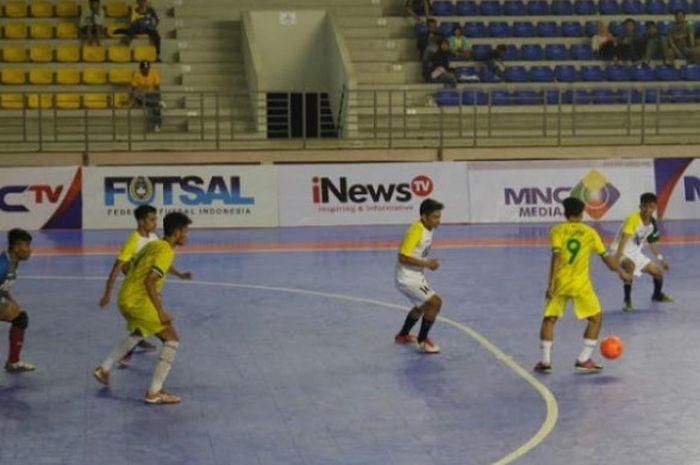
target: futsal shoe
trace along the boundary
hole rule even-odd
[[[181,402],[181,398],[176,395],[168,393],[164,390],[154,393],[147,391],[145,395],[144,401],[149,404],[176,404]]]
[[[410,344],[415,344],[416,342],[416,335],[410,333],[405,335],[397,334],[395,337],[395,343],[403,345]]]
[[[158,348],[153,344],[149,343],[147,340],[143,339],[137,345],[138,348],[142,349],[147,352],[152,352],[156,350]]]
[[[653,295],[651,299],[654,302],[662,302],[666,303],[674,301],[672,297],[667,294],[663,293],[659,294],[661,295]]]
[[[433,343],[430,339],[427,338],[421,342],[416,342],[418,352],[429,354],[436,354],[440,352],[440,348],[437,344]]]
[[[109,372],[105,370],[100,366],[97,366],[93,371],[93,375],[96,380],[105,386],[109,386]]]
[[[12,363],[8,361],[5,365],[5,371],[12,373],[19,373],[33,371],[37,368],[35,366],[29,363],[22,361]]]
[[[595,362],[591,358],[583,362],[576,360],[575,366],[576,370],[580,372],[591,373],[595,373],[599,372],[603,370],[603,366]]]
[[[534,370],[535,372],[544,374],[548,374],[552,372],[552,368],[551,364],[544,364],[546,363],[540,361],[535,365]]]
[[[633,309],[631,302],[627,301],[624,301],[623,303],[622,310],[626,312],[632,311]]]

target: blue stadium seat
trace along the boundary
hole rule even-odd
[[[570,90],[565,90],[562,94],[562,103],[569,104],[587,104],[591,103],[590,95],[588,90],[584,89],[578,89],[574,91]]]
[[[591,37],[596,34],[597,30],[597,25],[595,21],[586,21],[584,26],[585,34],[587,37]]]
[[[584,31],[582,26],[580,22],[574,21],[563,21],[561,24],[561,34],[565,37],[579,37],[584,36]]]
[[[559,37],[558,27],[557,23],[553,21],[541,21],[536,24],[536,28],[537,36],[542,37]]]
[[[655,74],[655,79],[659,81],[675,81],[680,80],[680,75],[679,70],[672,66],[666,65],[661,65],[656,67],[654,74]]]
[[[458,16],[476,16],[479,12],[479,8],[474,0],[460,0],[456,3],[455,14]]]
[[[509,105],[513,103],[511,96],[508,91],[500,90],[492,90],[490,93],[491,105],[498,106]]]
[[[528,21],[515,21],[512,26],[512,32],[513,36],[518,37],[535,37],[535,28],[532,22]]]
[[[504,77],[507,82],[528,82],[528,74],[524,66],[508,66],[505,72]]]
[[[574,7],[575,12],[577,15],[592,16],[598,14],[593,0],[576,0]]]
[[[526,9],[524,4],[522,0],[506,0],[503,5],[503,11],[505,15],[512,16],[526,16]]]
[[[543,96],[542,92],[537,91],[529,89],[516,89],[513,93],[513,97],[516,103],[520,105],[539,105],[543,104]]]
[[[480,81],[483,83],[489,83],[500,82],[500,78],[486,68],[482,68],[482,69],[479,75]]]
[[[508,23],[504,21],[494,21],[489,24],[489,33],[490,37],[508,37],[510,34],[510,28]]]
[[[534,66],[530,68],[529,75],[529,80],[533,82],[553,82],[555,79],[555,75],[553,70],[548,66]]]
[[[645,10],[646,14],[655,15],[660,15],[667,14],[668,10],[666,4],[663,0],[647,0],[645,6]]]
[[[632,88],[623,90],[624,94],[623,100],[625,103],[629,101],[629,103],[633,104],[637,104],[641,103],[642,99],[642,92],[637,89]]]
[[[491,45],[487,44],[473,44],[472,47],[472,58],[475,60],[482,60],[487,58],[491,54],[492,50]]]
[[[560,103],[560,93],[558,89],[547,89],[544,93],[544,98],[547,105],[556,105]]]
[[[453,5],[451,1],[447,0],[437,0],[432,2],[432,11],[435,16],[452,16],[453,12]]]
[[[484,37],[488,37],[488,33],[485,24],[482,22],[466,22],[464,26],[463,31],[465,37],[476,38]]]
[[[561,15],[559,16],[573,15],[574,13],[573,3],[569,0],[552,0],[551,7],[551,11],[553,15]]]
[[[640,37],[644,35],[646,31],[646,23],[643,21],[636,21],[635,30],[638,37]]]
[[[485,0],[481,2],[480,9],[481,15],[486,16],[501,16],[501,7],[499,2],[495,0]]]
[[[592,48],[591,48],[590,44],[573,44],[570,48],[570,54],[571,59],[576,60],[592,60],[593,58]]]
[[[700,87],[692,89],[692,90],[694,97],[694,101],[696,102],[700,102]]]
[[[622,21],[610,21],[608,25],[608,29],[610,33],[617,37],[621,35],[623,30],[623,26]]]
[[[598,4],[599,13],[603,15],[615,15],[620,13],[620,6],[616,0],[600,0]]]
[[[660,99],[660,93],[659,89],[652,88],[648,88],[644,90],[644,101],[647,103],[656,103],[661,100]]]
[[[700,0],[693,0],[692,7],[692,12],[696,14],[700,13]]]
[[[614,92],[610,89],[604,88],[598,88],[591,91],[591,101],[596,104],[608,104],[617,103],[617,97]]]
[[[522,60],[535,61],[544,60],[544,52],[542,46],[538,44],[523,44],[521,47],[521,56]]]
[[[557,65],[554,70],[557,82],[575,82],[577,79],[577,73],[576,68],[572,65]]]
[[[549,3],[545,0],[531,0],[527,2],[526,8],[528,15],[533,16],[544,16],[550,14]]]
[[[435,100],[438,106],[458,106],[460,103],[460,97],[458,91],[454,90],[438,90],[435,96]]]
[[[689,103],[694,100],[694,96],[689,89],[682,87],[672,87],[662,91],[661,94],[660,99],[662,103]]]
[[[700,65],[690,64],[691,65],[686,65],[681,68],[681,79],[688,81],[700,81]]]
[[[441,22],[439,25],[439,31],[440,35],[446,38],[452,36],[454,28],[459,23],[456,23],[449,21],[447,22]]]
[[[644,9],[641,0],[623,0],[621,5],[622,13],[630,15],[639,15],[643,14]]]
[[[657,24],[657,31],[659,35],[668,35],[669,30],[671,25],[671,21],[664,20],[662,21],[658,21]]]
[[[419,22],[415,24],[414,29],[414,33],[416,37],[420,37],[426,35],[427,33],[427,24],[424,22]]]
[[[630,72],[627,66],[621,65],[611,65],[606,68],[605,73],[606,80],[618,82],[619,81],[626,81],[630,80]]]
[[[630,79],[633,81],[654,81],[654,71],[647,66],[641,65],[636,65],[631,67],[630,74]]]
[[[683,10],[686,14],[690,12],[690,6],[686,0],[669,0],[668,5],[668,13],[672,13],[678,10]]]
[[[464,90],[462,93],[462,105],[486,105],[488,102],[488,97],[486,93],[482,91],[478,91]]]
[[[566,60],[568,56],[566,46],[563,44],[549,44],[545,46],[545,56],[547,60],[554,60],[559,61]]]
[[[504,61],[514,61],[520,59],[520,53],[516,45],[512,44],[507,44],[506,47],[506,51],[504,57]]]
[[[599,82],[604,80],[604,75],[603,71],[601,67],[597,65],[585,65],[580,67],[580,72],[581,80],[591,82]]]
[[[456,66],[455,68],[454,66],[454,71],[457,76],[464,76],[477,75],[476,67],[472,66]]]

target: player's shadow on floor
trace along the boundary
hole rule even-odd
[[[26,386],[15,384],[0,386],[0,399],[3,399],[0,403],[0,418],[7,419],[22,420],[26,418],[27,413],[31,411],[31,405],[18,399],[15,395],[21,392]]]
[[[616,384],[624,381],[620,377],[612,375],[608,375],[599,373],[574,373],[577,383],[583,383],[595,385],[609,385]]]

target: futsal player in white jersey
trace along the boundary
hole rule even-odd
[[[428,257],[432,242],[433,232],[440,224],[443,204],[432,199],[425,199],[420,206],[420,219],[412,224],[406,231],[398,253],[398,259],[395,272],[395,279],[396,287],[415,305],[408,314],[401,330],[395,337],[395,342],[399,344],[416,344],[419,351],[425,353],[440,353],[440,347],[428,338],[428,334],[441,308],[442,301],[438,294],[431,288],[426,279],[424,273],[424,269],[436,270],[440,267],[437,259]],[[422,315],[422,321],[420,330],[417,337],[409,332]]]
[[[639,211],[631,214],[627,217],[618,231],[611,245],[611,249],[623,269],[630,275],[630,279],[624,282],[624,294],[623,311],[632,311],[631,291],[633,277],[638,277],[645,273],[650,274],[654,281],[654,289],[651,299],[656,302],[670,302],[674,299],[662,292],[663,280],[663,270],[669,270],[669,265],[659,250],[658,243],[660,234],[657,223],[653,215],[657,206],[657,196],[652,193],[645,193],[640,196],[640,204]],[[659,262],[660,267],[642,252],[646,243]]]

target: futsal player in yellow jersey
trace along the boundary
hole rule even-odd
[[[424,269],[436,270],[440,266],[436,258],[427,259],[431,247],[433,232],[440,224],[443,204],[431,199],[425,199],[420,206],[420,219],[412,224],[407,230],[405,234],[399,250],[395,273],[395,282],[397,289],[401,292],[412,302],[414,306],[407,316],[401,330],[395,337],[395,342],[399,344],[416,344],[419,351],[425,353],[440,353],[440,347],[428,338],[428,333],[441,308],[442,301],[440,297],[429,285],[424,274]],[[411,329],[422,316],[421,328],[417,337],[410,333]]]
[[[153,404],[163,404],[180,403],[180,397],[163,391],[163,384],[169,372],[179,345],[179,338],[172,323],[173,318],[164,308],[161,301],[160,292],[175,256],[174,248],[186,244],[188,231],[191,221],[184,213],[174,212],[166,215],[163,221],[164,238],[148,243],[136,256],[120,289],[118,301],[119,308],[127,323],[128,337],[118,344],[104,361],[92,373],[98,381],[105,385],[109,385],[109,373],[115,362],[119,360],[142,340],[154,334],[164,343],[159,356],[150,386],[145,395],[145,402]]]
[[[579,319],[587,319],[587,325],[584,334],[584,346],[575,363],[575,368],[580,371],[589,372],[600,372],[603,367],[592,360],[592,354],[596,346],[602,323],[601,306],[589,277],[589,256],[593,253],[598,254],[610,270],[616,272],[624,279],[628,278],[627,273],[621,269],[613,257],[609,255],[598,233],[591,227],[583,223],[584,202],[576,198],[570,197],[563,201],[564,213],[567,221],[553,226],[550,231],[550,238],[552,250],[544,315],[540,332],[542,359],[534,368],[535,372],[548,373],[552,371],[551,352],[556,321],[563,315],[568,302],[572,302],[575,315]]]

